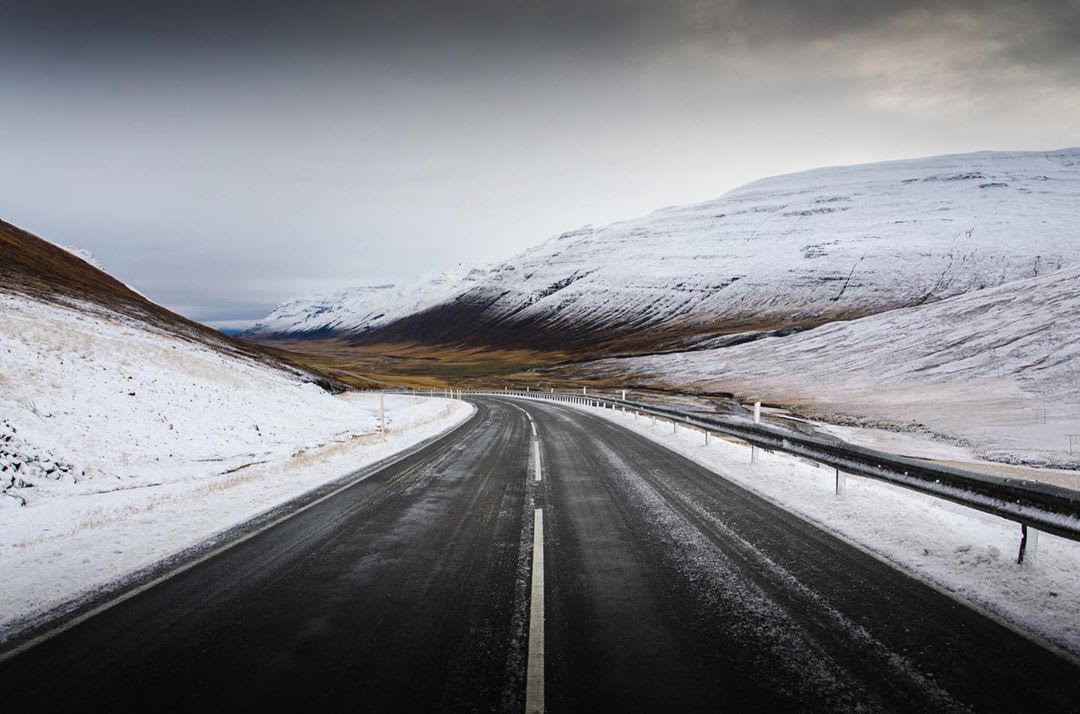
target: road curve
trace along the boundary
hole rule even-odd
[[[709,711],[750,707],[786,710],[1075,710],[1080,704],[1080,669],[1000,625],[695,464],[594,415],[556,404],[476,397],[477,413],[467,426],[248,540],[0,664],[0,688],[13,711],[217,711],[274,707],[411,711],[425,710],[520,711],[539,702],[548,710]],[[534,521],[544,524],[534,546]]]

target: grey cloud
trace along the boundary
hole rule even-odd
[[[812,166],[991,148],[1051,148],[1080,142],[1080,87],[1077,57],[1080,4],[1060,1],[754,2],[747,0],[601,0],[321,3],[192,0],[186,3],[43,1],[0,4],[0,216],[55,240],[90,248],[109,268],[150,295],[200,318],[245,317],[295,293],[338,288],[367,278],[397,279],[460,262],[496,260],[565,229],[638,215],[662,205],[709,199],[746,180]]]

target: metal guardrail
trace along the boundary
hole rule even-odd
[[[784,452],[835,468],[838,472],[870,478],[943,499],[1020,523],[1024,534],[1019,558],[1022,562],[1028,528],[1080,541],[1080,492],[1032,480],[992,476],[926,462],[855,445],[838,440],[833,441],[768,424],[755,423],[735,418],[710,418],[660,406],[593,395],[527,391],[433,390],[435,395],[512,397],[627,410],[658,417],[714,433],[733,437],[766,450]],[[420,390],[385,390],[420,395],[432,393]]]

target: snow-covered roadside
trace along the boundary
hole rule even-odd
[[[180,552],[220,532],[332,480],[428,439],[467,419],[474,407],[462,401],[387,395],[387,412],[397,416],[384,442],[378,434],[346,436],[303,449],[290,456],[223,475],[97,493],[62,496],[0,511],[0,574],[0,634],[10,623],[41,613]],[[377,395],[344,395],[344,399],[367,412],[377,402]]]
[[[161,561],[295,497],[442,432],[468,418],[474,408],[458,400],[386,395],[387,438],[380,433],[379,394],[330,394],[293,372],[180,337],[92,304],[74,303],[64,306],[0,292],[0,640],[15,624]]]
[[[1020,566],[1015,561],[1019,540],[1019,526],[1005,520],[884,483],[848,476],[845,496],[834,495],[834,473],[781,453],[762,453],[757,464],[749,464],[750,447],[711,437],[706,448],[702,432],[681,427],[673,434],[670,421],[653,424],[652,419],[608,409],[578,407],[606,418],[688,457],[732,481],[878,555],[906,571],[1076,655],[1080,655],[1080,543],[1041,533],[1036,557]]]

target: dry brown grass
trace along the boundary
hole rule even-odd
[[[379,341],[379,333],[357,337],[288,338],[260,340],[259,344],[286,360],[358,388],[386,387],[443,388],[448,386],[477,388],[511,386],[545,389],[590,386],[597,388],[646,388],[661,391],[675,391],[660,385],[628,383],[622,378],[583,377],[581,366],[595,359],[658,354],[685,350],[706,339],[750,332],[765,332],[791,328],[806,329],[836,316],[805,323],[716,324],[688,323],[677,320],[631,334],[595,334],[591,340],[569,339],[562,349],[521,349],[515,345],[529,342],[526,334],[493,336],[491,344],[477,344],[484,339],[485,330],[479,327],[470,342],[449,344],[411,340]]]
[[[433,388],[503,386],[511,375],[526,375],[514,379],[525,383],[531,371],[567,362],[569,358],[565,353],[467,347],[430,346],[412,343],[403,344],[355,345],[341,339],[277,340],[260,343],[285,360],[330,376],[356,388],[393,387]]]

